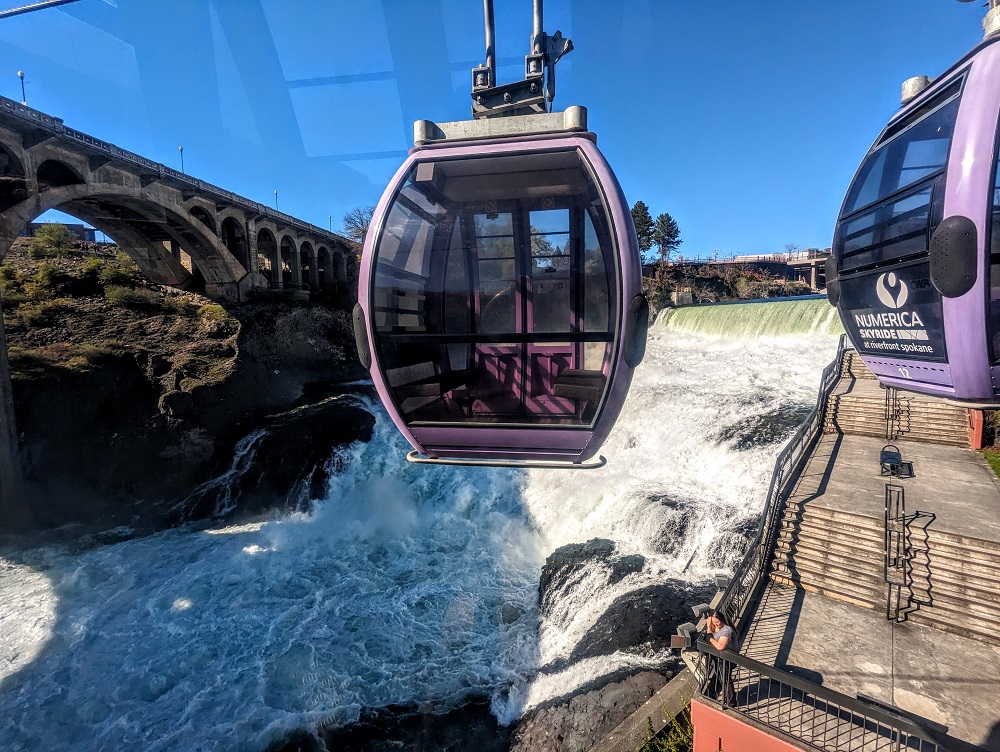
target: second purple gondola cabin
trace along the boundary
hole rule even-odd
[[[969,403],[1000,404],[1000,176],[998,170],[1000,131],[1000,12],[990,12],[996,28],[987,28],[987,39],[932,83],[924,76],[909,80],[903,90],[910,99],[883,130],[861,165],[845,199],[836,231],[827,273],[829,299],[838,307],[846,331],[865,363],[884,385]]]

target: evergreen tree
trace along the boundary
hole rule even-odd
[[[644,202],[640,200],[635,203],[631,210],[633,221],[638,239],[639,250],[643,253],[649,251],[652,246],[653,240],[652,234],[654,226],[648,207]]]
[[[658,216],[652,231],[652,240],[658,247],[660,261],[664,262],[668,261],[670,256],[683,242],[680,237],[680,230],[675,220],[667,212]]]

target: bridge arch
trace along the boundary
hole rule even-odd
[[[39,191],[43,192],[56,188],[74,185],[80,185],[85,183],[83,176],[72,167],[61,161],[53,159],[48,159],[40,163],[35,173]]]
[[[35,218],[49,209],[57,209],[85,221],[115,240],[136,262],[147,277],[155,283],[189,289],[196,287],[202,278],[209,294],[236,301],[242,298],[241,281],[249,276],[247,271],[203,222],[180,206],[162,203],[138,189],[120,185],[86,183],[57,187],[35,194],[0,215],[0,258],[5,256],[14,238],[23,233]],[[171,251],[173,242],[191,256],[192,268],[188,270]]]
[[[293,288],[297,286],[296,280],[297,262],[295,258],[296,252],[295,241],[288,235],[283,235],[280,242],[280,253],[281,269],[280,280],[282,288]]]
[[[335,283],[339,283],[344,277],[343,264],[343,255],[340,250],[336,250],[333,252],[332,263],[332,275]]]
[[[316,271],[314,261],[315,253],[312,244],[307,241],[303,241],[300,245],[299,257],[300,263],[300,275],[301,285],[303,289],[315,290],[319,288],[315,278]]]
[[[221,239],[224,245],[235,258],[240,261],[245,269],[250,269],[249,248],[243,223],[231,216],[226,216],[222,221],[220,231]]]
[[[329,277],[331,265],[330,262],[330,254],[328,250],[325,246],[320,246],[316,252],[317,285],[320,290],[324,290],[330,287],[330,281]]]
[[[5,211],[28,198],[25,168],[21,161],[8,146],[0,141],[0,212]]]
[[[257,234],[258,271],[267,281],[270,287],[275,288],[280,286],[280,278],[281,264],[277,257],[278,246],[274,234],[267,228],[261,228]]]
[[[217,233],[217,229],[215,220],[209,212],[203,207],[195,205],[189,209],[189,213],[208,227],[213,233]]]

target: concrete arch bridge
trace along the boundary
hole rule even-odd
[[[64,121],[0,96],[0,261],[33,220],[48,209],[57,209],[85,221],[116,241],[152,282],[184,289],[197,289],[220,301],[243,302],[253,289],[331,290],[350,298],[355,288],[356,267],[353,249],[348,239],[63,125]]]
[[[0,262],[32,221],[48,209],[57,209],[85,221],[116,241],[152,282],[184,289],[200,290],[220,301],[239,304],[258,288],[329,291],[349,306],[356,294],[355,252],[347,239],[63,125],[64,121],[0,96]],[[23,496],[23,478],[3,324],[0,318],[0,511]]]

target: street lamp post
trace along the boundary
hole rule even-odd
[[[330,214],[329,216],[328,214],[329,228],[330,232],[332,233],[332,214]]]
[[[181,172],[185,174],[184,159],[184,148],[182,145],[178,147],[180,155],[181,168]]]
[[[275,209],[278,210],[278,191],[276,188],[274,191],[275,207]]]
[[[17,74],[20,80],[22,92],[22,105],[26,106],[26,100],[25,87],[24,74],[23,70],[18,70]]]

